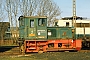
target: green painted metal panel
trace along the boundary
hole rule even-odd
[[[48,36],[48,39],[72,39],[75,38],[74,36],[75,36],[75,32],[74,33],[72,33],[72,27],[49,27],[47,28],[47,33],[49,34],[47,36]],[[74,36],[73,35],[74,35]]]
[[[64,39],[68,39],[73,38],[72,35],[72,29],[68,27],[61,27],[63,28],[59,28],[59,38]]]
[[[57,36],[58,32],[57,33],[58,29],[57,27],[49,27],[47,28],[47,32],[48,36],[47,34],[49,40],[50,39],[56,39],[58,35]]]

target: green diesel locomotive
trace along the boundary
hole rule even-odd
[[[80,39],[76,39],[75,32],[76,34],[75,29],[74,27],[60,27],[56,26],[52,27],[47,27],[47,18],[45,15],[44,17],[40,16],[20,16],[18,20],[19,20],[19,39],[18,41],[21,49],[19,50],[22,52],[38,52],[43,51],[41,52],[54,51],[67,51],[76,50],[76,51],[80,50],[82,46],[81,47],[82,40]]]

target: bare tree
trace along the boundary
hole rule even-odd
[[[59,7],[56,5],[57,4],[52,1],[54,0],[6,0],[6,8],[7,6],[6,10],[8,13],[9,20],[12,25],[14,25],[12,23],[13,21],[12,20],[12,16],[15,16],[13,18],[16,18],[16,13],[18,15],[31,16],[36,16],[34,15],[43,16],[47,16],[48,18],[48,25],[49,27],[51,23],[52,25],[54,20],[57,16],[60,16],[61,12],[60,14],[60,10]],[[21,12],[18,14],[17,11]],[[13,11],[13,15],[12,13]],[[15,19],[15,21],[16,21],[16,20]]]
[[[4,32],[3,32],[5,28],[3,28],[3,24],[4,18],[3,20],[4,16],[4,13],[3,6],[2,2],[3,4],[3,0],[0,0],[0,40],[2,45],[3,43]]]
[[[52,1],[54,0],[19,0],[21,1],[20,4],[20,10],[22,14],[22,15],[26,15],[30,16],[34,15],[43,16],[47,16],[48,18],[48,25],[49,27],[51,23],[52,25],[54,20],[57,16],[60,16],[60,10],[58,6],[56,5],[57,4]]]
[[[4,13],[3,4],[2,5],[3,1],[4,0],[0,0],[0,22],[3,22]]]
[[[11,35],[13,31],[13,28],[12,29],[11,27],[13,27],[13,21],[14,23],[13,18],[12,6],[13,8],[12,3],[14,0],[4,0],[5,2],[4,7],[7,13],[7,17],[9,21],[10,24],[10,29]],[[12,39],[12,35],[11,37],[10,39],[13,41]],[[10,40],[9,41],[10,43]]]
[[[5,0],[5,6],[4,6],[6,11],[8,15],[8,19],[10,23],[10,26],[13,26],[13,24],[12,21],[13,23],[12,18],[13,18],[12,15],[12,4],[11,4],[13,0]]]
[[[61,12],[59,8],[56,4],[57,3],[53,2],[53,0],[4,0],[6,1],[6,5],[5,5],[7,13],[8,13],[9,23],[10,21],[11,26],[15,25],[16,22],[17,24],[17,18],[18,15],[31,16],[36,16],[34,15],[41,16],[47,16],[48,18],[48,26],[52,25],[57,16],[60,16]],[[16,19],[11,19],[14,18]],[[17,25],[16,23],[16,27]]]
[[[61,13],[59,12],[61,12],[59,8],[56,4],[56,3],[53,2],[53,0],[5,0],[6,2],[6,7],[5,5],[6,9],[6,10],[8,14],[10,24],[13,26],[13,22],[12,24],[13,20],[12,17],[15,18],[14,21],[15,19],[14,23],[16,21],[17,22],[16,18],[18,14],[19,15],[30,16],[36,16],[34,15],[41,16],[47,16],[48,18],[48,25],[49,27],[52,23],[53,24],[54,19],[58,16],[60,16]]]
[[[60,10],[58,6],[51,0],[39,0],[40,5],[38,6],[39,10],[38,8],[37,14],[40,16],[47,16],[48,18],[48,25],[49,27],[51,23],[52,25],[54,20],[57,16],[60,16],[61,12],[60,14]]]
[[[15,31],[16,29],[16,37],[15,35],[14,40],[17,40],[18,34],[17,35],[18,31],[18,20],[17,22],[18,13],[19,9],[18,11],[19,7],[18,8],[19,4],[19,2],[18,4],[19,0],[14,0],[13,2],[12,0],[12,4],[13,8],[12,6],[13,19],[14,22],[13,23],[16,27]],[[14,33],[14,28],[13,31]]]
[[[19,6],[20,4],[20,9],[21,15],[27,16],[31,16],[35,14],[36,2],[36,0],[20,0]]]

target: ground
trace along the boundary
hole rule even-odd
[[[90,60],[90,49],[87,50],[83,49],[85,50],[81,50],[77,52],[67,52],[69,51],[63,52],[46,52],[41,54],[39,53],[33,53],[21,54],[18,46],[0,46],[0,60]]]
[[[90,52],[49,52],[40,54],[36,53],[32,53],[23,55],[10,55],[0,56],[0,60],[90,60]]]

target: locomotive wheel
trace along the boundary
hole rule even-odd
[[[20,47],[20,53],[24,53],[23,54],[25,53],[24,45],[23,43]]]
[[[45,51],[40,51],[42,50],[38,51],[39,54],[41,54]]]

